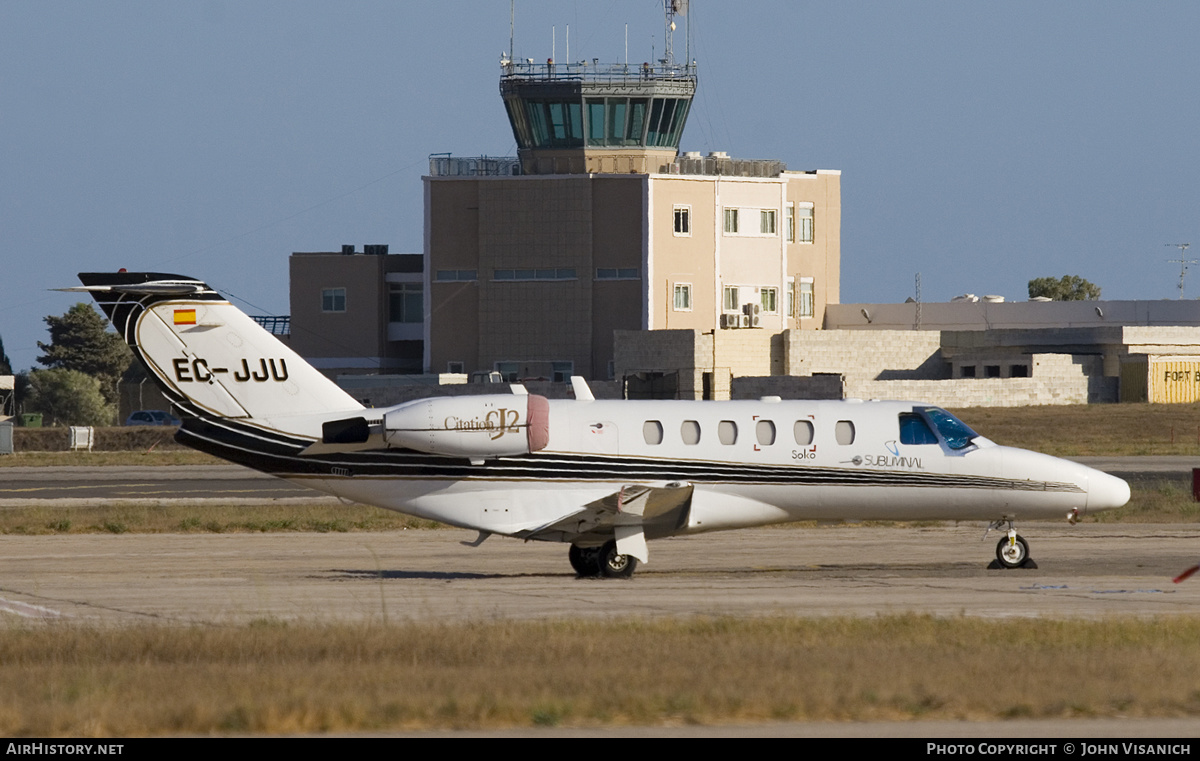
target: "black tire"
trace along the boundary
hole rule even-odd
[[[600,575],[599,548],[593,547],[584,548],[573,544],[569,548],[568,558],[572,567],[580,577],[595,577]]]
[[[599,564],[600,574],[607,578],[630,578],[637,567],[638,562],[636,558],[618,553],[615,540],[606,543],[601,549],[599,555]]]
[[[1017,534],[1015,544],[1011,544],[1007,536],[1003,537],[997,544],[996,553],[997,560],[1003,568],[1020,568],[1029,560],[1029,551],[1027,541]]]

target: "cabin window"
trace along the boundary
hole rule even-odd
[[[1001,369],[999,365],[985,365],[985,377],[990,378],[1001,378]]]
[[[736,443],[737,437],[737,424],[733,421],[720,421],[718,428],[718,438],[723,445],[732,445]]]
[[[701,431],[699,423],[693,420],[683,421],[681,428],[681,436],[682,440],[685,445],[697,445],[700,441],[701,435]]]
[[[899,417],[900,437],[900,443],[906,445],[938,444],[936,436],[922,417],[914,413],[901,413]]]
[[[843,446],[853,444],[855,437],[855,427],[852,421],[841,420],[837,422],[835,428],[835,437],[838,444]]]
[[[1029,377],[1029,366],[1022,364],[1010,365],[1010,377],[1019,378]]]
[[[811,421],[804,420],[794,422],[794,434],[795,442],[799,445],[809,445],[813,442],[814,436],[814,427]]]
[[[769,420],[759,420],[756,425],[756,437],[759,444],[763,446],[773,445],[775,441],[776,431],[774,423]]]
[[[663,427],[660,421],[645,421],[643,427],[643,434],[646,444],[651,445],[658,445],[662,443],[663,439]]]
[[[965,365],[960,367],[960,377],[965,378],[973,378],[977,377],[975,365]]]

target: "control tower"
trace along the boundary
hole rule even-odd
[[[517,147],[522,174],[657,173],[675,158],[697,83],[695,62],[679,64],[674,59],[672,44],[676,15],[687,10],[684,0],[666,1],[665,56],[654,63],[601,64],[599,60],[560,63],[550,59],[543,63],[513,60],[511,54],[502,58],[500,88]]]
[[[675,158],[697,83],[695,63],[677,64],[666,59],[655,63],[602,65],[598,60],[562,64],[547,60],[545,64],[503,60],[500,89],[518,148],[522,174],[641,173],[659,172]]]

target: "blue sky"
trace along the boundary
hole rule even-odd
[[[498,93],[499,55],[510,44],[507,0],[441,2],[266,0],[133,1],[0,0],[0,335],[16,368],[34,367],[45,314],[63,314],[78,297],[47,290],[75,284],[79,270],[148,269],[198,276],[239,298],[250,313],[287,314],[287,258],[292,251],[336,250],[344,243],[388,243],[393,252],[420,252],[422,245],[422,176],[430,153],[513,155],[516,150]],[[792,169],[842,169],[842,301],[904,301],[920,271],[925,301],[943,301],[966,291],[1022,299],[1030,277],[1078,274],[1102,286],[1104,298],[1152,299],[1177,297],[1177,242],[1200,242],[1200,101],[1200,2],[1053,2],[837,2],[692,0],[692,55],[699,63],[700,87],[682,142],[683,150],[724,150],[740,158],[782,158]],[[570,58],[623,61],[627,23],[631,62],[662,53],[661,5],[655,0],[517,0],[515,54],[541,61],[549,57],[554,26],[558,60],[566,60],[566,27],[570,25]],[[1200,268],[1192,268],[1185,296],[1200,297]]]

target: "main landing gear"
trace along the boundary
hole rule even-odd
[[[1038,564],[1029,557],[1029,549],[1027,541],[1016,532],[1011,519],[1001,519],[991,523],[986,533],[996,529],[1000,529],[1006,522],[1008,527],[1006,536],[1000,539],[996,548],[996,560],[989,564],[988,569],[1012,569],[1019,568],[1036,569]]]
[[[638,562],[636,558],[618,553],[615,540],[611,540],[600,547],[583,547],[572,544],[569,551],[568,556],[571,566],[580,577],[629,578],[636,569]]]

